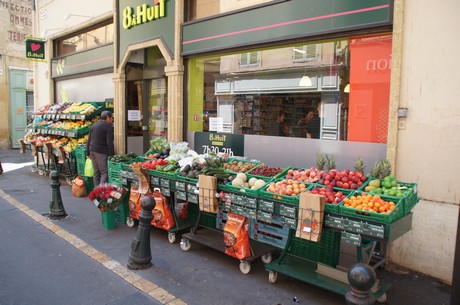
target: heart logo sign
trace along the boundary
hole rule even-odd
[[[40,49],[41,48],[41,44],[33,43],[31,43],[31,50],[34,52]]]

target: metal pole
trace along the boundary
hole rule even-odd
[[[155,200],[148,196],[143,196],[141,200],[140,199],[141,211],[139,214],[139,224],[136,236],[133,240],[131,246],[131,253],[127,265],[128,269],[136,270],[149,268],[152,264],[151,263],[152,255],[151,257],[150,238],[150,228],[153,217],[152,211],[156,205]]]
[[[366,264],[362,263],[358,263],[351,267],[348,273],[348,280],[351,286],[351,290],[346,293],[345,297],[347,305],[371,305],[375,303],[375,300],[373,296],[370,292],[376,281],[376,274],[374,269],[370,266]]]
[[[66,212],[64,208],[61,196],[60,189],[59,175],[58,171],[53,170],[50,175],[51,177],[51,183],[50,183],[52,190],[52,199],[50,203],[50,212],[48,215],[49,218],[54,219],[58,219],[63,218],[67,216]]]
[[[460,235],[459,236],[460,228],[460,207],[459,210],[459,214],[457,226],[457,231],[456,242],[454,260],[453,276],[452,281],[452,285],[451,300],[450,304],[455,305],[460,304],[460,239],[459,241]]]

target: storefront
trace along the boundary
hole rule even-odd
[[[119,47],[117,51],[117,66],[115,79],[115,108],[120,109],[122,114],[119,118],[115,118],[115,141],[118,151],[127,151],[142,154],[149,149],[150,140],[157,137],[166,137],[172,141],[182,141],[183,104],[182,99],[183,69],[179,46],[179,26],[182,21],[181,12],[183,12],[182,1],[155,1],[151,3],[128,0],[119,0],[117,6]]]
[[[281,166],[292,164],[302,166],[314,164],[315,153],[324,152],[334,155],[343,168],[351,166],[357,153],[371,164],[385,158],[387,138],[392,38],[392,1],[368,1],[360,3],[353,1],[335,1],[337,5],[320,1],[310,1],[307,6],[304,1],[252,1],[246,8],[231,1],[220,7],[218,1],[190,1],[188,9],[189,17],[183,28],[182,54],[186,60],[187,73],[186,100],[187,141],[192,144],[197,133],[211,131],[244,135],[244,154]],[[280,129],[277,119],[280,113],[284,113],[285,130]],[[314,112],[314,117],[307,123],[304,118],[308,112]],[[289,156],[285,155],[289,146]]]

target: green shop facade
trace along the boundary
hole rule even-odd
[[[150,140],[158,136],[166,137],[171,141],[186,141],[199,153],[211,151],[248,156],[274,166],[314,167],[316,154],[323,153],[334,156],[338,168],[351,168],[359,155],[369,165],[386,158],[388,141],[391,137],[390,82],[392,52],[393,1],[372,0],[366,1],[340,0],[298,0],[252,1],[255,5],[245,6],[237,1],[199,1],[163,0],[151,1],[118,0],[115,10],[117,31],[114,85],[115,89],[114,106],[122,115],[115,118],[115,140],[118,152],[133,151],[142,153],[148,150]],[[280,136],[278,117],[282,113],[284,117],[285,133]],[[305,119],[308,112],[314,113],[310,122]]]

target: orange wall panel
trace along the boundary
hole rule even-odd
[[[350,51],[351,55],[350,78],[349,109],[348,133],[347,137],[349,141],[371,142],[380,143],[386,143],[387,139],[389,101],[391,62],[391,52],[392,42],[391,35],[386,36],[350,38]]]

